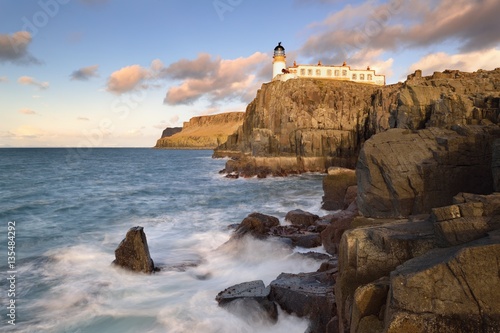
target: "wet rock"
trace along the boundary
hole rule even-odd
[[[278,276],[277,279],[271,282],[271,299],[275,301],[282,309],[289,313],[292,313],[300,317],[305,317],[310,320],[310,324],[308,332],[314,333],[325,332],[327,326],[335,314],[336,310],[335,305],[335,297],[333,293],[334,280],[333,276],[336,270],[322,272],[294,274],[283,273]]]
[[[225,308],[234,314],[244,318],[253,323],[265,320],[273,322],[276,322],[278,315],[277,307],[275,303],[269,299],[271,287],[265,287],[263,281],[257,280],[258,281],[245,282],[228,288],[221,292],[216,296],[216,300],[220,306]]]
[[[138,226],[132,228],[127,232],[126,236],[119,245],[115,251],[115,259],[112,263],[126,269],[137,272],[152,273],[155,269],[153,261],[150,256],[149,249],[145,233],[144,232],[143,227]]]
[[[287,213],[285,217],[285,220],[289,221],[292,225],[299,225],[305,227],[307,227],[315,224],[315,223],[319,218],[319,216],[302,210],[301,209],[297,209]]]
[[[272,227],[279,226],[279,222],[278,218],[271,216],[259,213],[251,213],[243,220],[235,231],[233,235],[237,238],[242,237],[246,235],[251,235],[257,238],[266,238],[268,235]]]
[[[328,216],[330,223],[321,233],[321,242],[325,249],[328,253],[333,255],[338,253],[338,247],[342,236],[345,231],[351,229],[352,223],[354,219],[358,216],[358,212],[356,202],[353,202],[350,207],[346,210],[335,213]]]

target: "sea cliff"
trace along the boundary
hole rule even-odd
[[[277,175],[310,171],[326,172],[329,166],[355,167],[363,143],[375,134],[394,128],[414,130],[435,127],[448,128],[454,125],[483,125],[499,123],[500,79],[500,68],[490,71],[479,70],[473,73],[450,70],[423,77],[420,71],[411,74],[405,82],[381,87],[366,84],[329,80],[301,79],[284,81],[276,81],[264,84],[258,92],[256,97],[247,107],[243,123],[234,134],[230,135],[226,143],[218,147],[214,152],[215,157],[240,155],[239,159],[228,161],[226,172],[236,172],[245,176],[272,174]]]
[[[213,149],[223,142],[227,140],[228,135],[232,134],[242,123],[244,114],[243,112],[232,112],[206,116],[201,116],[195,117],[184,123],[182,129],[178,130],[168,128],[163,132],[162,137],[156,143],[155,148],[163,148],[200,149]],[[167,136],[164,134],[170,134]]]

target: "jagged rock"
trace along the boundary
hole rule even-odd
[[[220,306],[226,308],[232,313],[241,317],[245,318],[250,322],[254,322],[264,320],[276,322],[278,315],[277,307],[275,303],[269,299],[271,288],[264,285],[263,281],[259,280],[256,281],[246,282],[228,288],[221,292],[216,296],[216,300]]]
[[[454,125],[498,124],[500,117],[500,84],[500,67],[492,71],[479,71],[472,73],[453,71],[436,72],[433,76],[423,77],[417,73],[410,75],[406,82],[382,87],[356,83],[331,80],[299,79],[284,82],[276,81],[264,84],[258,92],[256,98],[248,105],[243,124],[227,141],[214,152],[214,156],[239,155],[248,156],[231,164],[231,171],[254,172],[264,165],[265,172],[285,176],[288,172],[325,171],[331,166],[354,168],[363,143],[373,135],[394,128],[414,130],[435,127],[450,127]]]
[[[312,273],[291,274],[283,273],[279,275],[277,279],[271,282],[271,299],[275,301],[282,309],[289,313],[292,313],[300,317],[305,317],[310,320],[310,324],[308,332],[315,333],[325,332],[327,325],[335,314],[335,298],[333,292],[334,279],[333,276],[337,269],[329,271]]]
[[[250,214],[245,218],[243,220],[235,231],[233,235],[238,238],[247,235],[251,235],[257,238],[264,238],[268,236],[271,229],[273,227],[279,226],[279,219],[275,217],[255,212]]]
[[[322,209],[329,210],[336,210],[345,209],[349,206],[344,204],[348,188],[357,184],[355,170],[343,168],[336,168],[332,167],[328,169],[328,175],[323,178],[323,189],[324,193],[322,205]]]
[[[408,261],[391,273],[390,288],[386,318],[386,333],[408,332],[421,333],[446,333],[497,332],[500,325],[500,299],[496,291],[500,290],[499,268],[500,256],[500,231],[494,231],[489,237],[467,244],[450,248],[434,250],[417,258]]]
[[[500,136],[500,127],[496,126],[485,127],[475,126],[456,126],[451,130],[432,128],[414,132],[401,129],[393,129],[376,135],[366,142],[360,154],[356,171],[358,176],[358,206],[361,214],[367,217],[384,218],[401,218],[416,214],[429,213],[431,208],[451,205],[453,196],[460,192],[487,194],[493,192],[493,183],[491,169],[492,143],[495,138]]]
[[[175,134],[180,132],[182,129],[182,127],[167,127],[162,133],[161,139],[162,138],[169,137]]]
[[[155,270],[154,263],[150,256],[149,249],[145,233],[144,232],[143,227],[138,226],[132,228],[127,232],[126,236],[119,245],[115,251],[115,259],[112,263],[129,270],[137,272],[151,273]]]
[[[304,227],[308,227],[315,224],[315,223],[319,218],[319,216],[308,212],[306,212],[300,209],[296,209],[287,213],[285,217],[285,220],[289,221],[292,225],[299,225]]]
[[[293,247],[298,246],[296,247],[311,248],[321,246],[321,239],[317,226],[310,226],[306,228],[301,225],[293,225],[289,226],[275,226],[270,229],[269,235],[277,237],[288,244]]]
[[[461,217],[449,220],[437,222],[435,224],[435,232],[439,246],[444,247],[449,247],[469,242],[486,236],[488,232],[493,230],[500,226],[500,217],[482,216],[480,217]]]
[[[453,199],[453,203],[459,206],[463,204],[480,204],[482,212],[482,216],[495,216],[500,215],[500,193],[495,192],[489,195],[482,195],[467,193],[460,193],[456,195]]]
[[[351,318],[350,309],[355,290],[359,287],[372,282],[382,277],[387,276],[398,266],[410,259],[421,255],[436,247],[433,224],[431,221],[410,222],[403,221],[399,222],[388,223],[378,226],[348,230],[343,234],[339,247],[339,275],[336,282],[335,291],[339,318],[342,327],[349,327]]]
[[[355,186],[349,186],[346,191],[344,199],[344,209],[348,208],[352,203],[356,201],[357,195],[357,185],[353,185]]]
[[[163,133],[161,138],[156,143],[155,148],[215,148],[226,141],[228,136],[234,132],[243,122],[244,112],[229,112],[214,115],[193,117],[187,122],[185,122],[180,130],[171,129],[167,128]]]

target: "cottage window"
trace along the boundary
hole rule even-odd
[[[327,71],[327,76],[331,76],[330,77],[332,76],[332,71],[333,70],[329,69]]]
[[[365,75],[364,74],[360,74],[360,80],[364,80],[365,79]]]
[[[321,76],[321,70],[320,69],[316,69],[316,76]]]
[[[372,74],[368,74],[367,76],[367,80],[371,81],[372,80],[373,80]]]
[[[334,75],[338,77],[340,74],[339,75],[339,70],[335,70],[334,73]]]
[[[311,76],[312,76],[312,69],[308,69],[308,75]]]
[[[347,76],[347,70],[342,70],[342,76]]]
[[[352,80],[357,80],[357,74],[352,74]]]
[[[306,71],[304,70],[306,69],[302,68],[300,70],[300,74],[301,76],[305,76]]]

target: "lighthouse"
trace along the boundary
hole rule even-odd
[[[285,48],[282,46],[280,41],[277,46],[276,46],[274,50],[273,63],[273,78],[274,78],[279,74],[283,74],[283,70],[286,70],[286,61]]]

